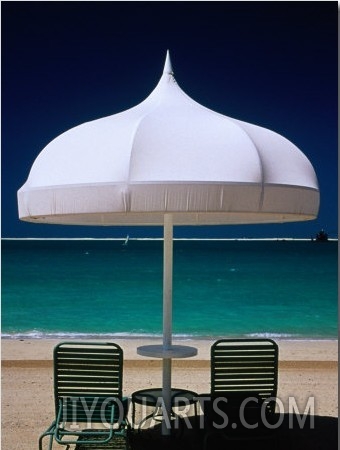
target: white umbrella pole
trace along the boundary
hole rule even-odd
[[[173,282],[172,278],[173,274],[173,218],[171,214],[164,214],[164,232],[163,265],[163,349],[169,349],[172,345],[172,288]],[[171,358],[163,358],[163,383],[162,394],[164,405],[162,429],[162,435],[170,435],[171,401]]]
[[[162,345],[146,345],[137,348],[137,353],[141,356],[163,358],[162,402],[163,400],[162,409],[163,416],[162,427],[162,436],[169,436],[171,433],[171,392],[171,368],[172,358],[185,358],[197,355],[197,349],[193,347],[178,345],[172,345],[172,298],[173,276],[173,215],[168,213],[164,215],[164,238],[163,261],[163,341]]]

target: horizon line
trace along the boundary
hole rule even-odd
[[[149,240],[156,241],[164,241],[163,237],[137,237],[121,236],[123,237],[107,238],[79,237],[12,237],[1,237],[1,241],[10,240],[47,240],[51,241],[55,240],[74,241],[88,240],[105,241],[124,241],[128,238],[129,241]],[[248,238],[244,237],[240,238],[192,238],[188,238],[174,237],[173,240],[176,241],[312,241],[312,238],[279,237],[263,238]],[[338,241],[338,238],[328,238],[328,241]],[[314,242],[314,236],[313,239]]]

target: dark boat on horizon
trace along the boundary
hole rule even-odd
[[[311,240],[314,242],[327,242],[328,240],[328,235],[323,229],[317,233],[314,239],[313,236]]]

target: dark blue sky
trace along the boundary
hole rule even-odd
[[[175,236],[196,237],[309,237],[324,227],[333,238],[337,236],[338,203],[337,196],[338,143],[337,139],[338,75],[337,29],[338,25],[338,2],[80,2],[2,2],[2,237],[92,237],[161,236],[161,228],[81,227],[27,224],[18,220],[16,192],[26,180],[32,163],[44,146],[61,133],[81,123],[125,110],[145,99],[157,84],[162,72],[166,51],[170,49],[176,79],[181,88],[192,98],[207,107],[226,115],[271,129],[283,135],[297,145],[311,161],[316,171],[320,185],[321,205],[318,219],[310,222],[262,226],[176,227]]]

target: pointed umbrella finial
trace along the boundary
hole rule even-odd
[[[166,58],[164,67],[163,74],[168,74],[172,75],[174,74],[171,62],[169,50],[167,50]]]

